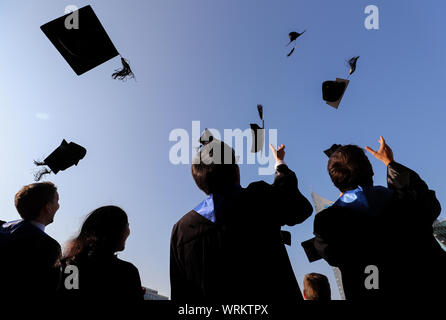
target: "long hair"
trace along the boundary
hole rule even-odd
[[[72,240],[71,240],[66,249],[65,258],[73,258],[81,256],[112,256],[117,251],[122,240],[128,223],[128,217],[124,210],[116,206],[103,206],[95,210],[88,215],[81,228],[79,235]]]

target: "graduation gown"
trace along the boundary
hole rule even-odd
[[[283,303],[295,303],[303,299],[280,234],[280,228],[284,225],[293,226],[306,220],[312,214],[312,207],[308,200],[299,192],[296,174],[283,164],[277,167],[275,179],[272,185],[262,181],[252,183],[246,188],[237,187],[224,193],[213,195],[215,215],[215,223],[193,210],[184,216],[174,225],[171,236],[170,259],[171,299],[176,302],[232,302],[269,303],[276,301]]]
[[[76,301],[81,302],[95,301],[104,303],[109,302],[115,302],[132,304],[142,302],[144,293],[142,289],[139,271],[132,263],[119,259],[116,255],[110,254],[104,255],[84,254],[70,259],[64,258],[62,261],[62,267],[64,271],[69,266],[76,266],[79,276],[78,281],[79,289],[68,289],[64,286],[61,286],[57,296],[63,301],[70,302]],[[72,274],[63,272],[63,282],[71,280],[67,278]]]
[[[60,281],[60,264],[61,248],[58,242],[29,222],[23,220],[6,224],[0,227],[0,273],[2,276],[2,282],[0,286],[0,297],[18,301],[25,299],[44,299],[50,297],[54,297]]]
[[[338,267],[341,271],[346,300],[368,300],[372,299],[389,300],[400,300],[427,298],[431,299],[440,288],[445,285],[443,274],[446,266],[446,255],[433,236],[433,223],[440,213],[441,208],[434,191],[430,190],[416,172],[396,162],[391,162],[387,169],[388,188],[382,187],[364,187],[362,192],[358,193],[358,199],[348,204],[337,202],[314,217],[314,244],[317,251],[330,265]],[[367,289],[365,283],[370,281],[371,272],[366,270],[366,266],[376,266],[378,270],[378,289]],[[445,296],[444,289],[441,296]]]

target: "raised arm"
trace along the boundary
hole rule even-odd
[[[429,189],[427,185],[416,172],[408,168],[401,164],[394,161],[392,149],[387,145],[382,135],[379,140],[380,146],[379,151],[375,151],[368,147],[365,148],[373,155],[387,166],[387,178],[388,188],[394,191],[399,199],[403,200],[407,203],[413,204],[418,209],[417,212],[425,218],[429,218],[430,222],[433,222],[439,215],[441,211],[441,206],[435,195],[435,191]]]
[[[271,189],[274,195],[272,199],[275,199],[274,208],[276,213],[280,215],[279,218],[281,225],[287,225],[292,226],[296,224],[301,223],[311,216],[313,209],[311,203],[299,192],[297,178],[294,172],[288,168],[284,161],[285,153],[285,146],[283,145],[279,146],[277,150],[271,145],[270,146],[276,160],[276,170],[274,182],[271,186]]]

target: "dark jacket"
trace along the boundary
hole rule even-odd
[[[275,179],[272,185],[262,181],[252,183],[246,188],[236,188],[223,194],[214,194],[215,214],[215,223],[192,210],[184,216],[174,225],[171,238],[170,259],[171,299],[178,302],[205,302],[244,301],[254,303],[278,301],[298,302],[302,297],[280,234],[280,228],[284,225],[293,226],[306,220],[312,214],[312,206],[299,191],[295,174],[285,165],[280,165],[277,169]]]
[[[430,297],[436,287],[444,285],[443,274],[446,269],[445,253],[433,236],[433,223],[440,213],[441,208],[435,194],[415,172],[396,162],[392,162],[388,165],[387,174],[388,187],[363,187],[364,193],[368,205],[363,207],[352,204],[340,206],[338,202],[316,215],[314,221],[315,247],[318,252],[329,264],[340,268],[345,294],[347,300],[371,299],[411,299],[423,297]],[[366,289],[365,282],[369,274],[364,271],[369,264],[378,267],[378,289]]]
[[[2,281],[0,287],[0,295],[4,297],[15,298],[25,298],[38,297],[42,298],[54,295],[59,284],[60,278],[60,261],[61,249],[58,242],[29,222],[24,220],[5,224],[0,227],[0,273],[2,276]]]
[[[62,259],[63,281],[59,293],[60,298],[67,301],[81,301],[85,302],[94,301],[111,301],[131,303],[142,302],[144,293],[142,289],[140,277],[138,269],[131,263],[122,260],[113,255],[100,256],[96,255],[81,255],[74,258],[66,259]],[[76,266],[78,274],[78,289],[72,288],[74,271],[65,268],[70,265]],[[65,282],[69,284],[67,289]]]

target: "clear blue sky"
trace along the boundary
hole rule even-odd
[[[256,104],[264,104],[266,128],[278,128],[278,141],[286,145],[286,162],[296,171],[301,191],[310,199],[310,186],[318,193],[334,201],[338,194],[326,172],[326,157],[321,151],[334,143],[378,146],[378,135],[383,135],[393,149],[396,160],[416,170],[436,192],[443,206],[446,200],[443,138],[446,134],[444,92],[446,46],[444,40],[446,3],[438,1],[346,1],[311,0],[291,1],[226,0],[74,1],[9,1],[0,2],[2,49],[0,53],[0,141],[3,151],[0,161],[0,218],[11,221],[18,218],[13,203],[13,196],[22,186],[33,182],[33,160],[48,155],[64,138],[86,146],[88,153],[78,166],[46,178],[58,185],[61,205],[54,222],[46,231],[62,244],[76,234],[86,214],[100,205],[113,204],[121,206],[129,213],[131,232],[126,251],[119,256],[134,263],[139,269],[144,284],[169,296],[169,240],[172,225],[205,197],[195,186],[188,165],[173,166],[168,159],[171,143],[168,139],[171,130],[182,127],[190,132],[192,120],[200,120],[203,127],[222,129],[248,128],[250,122],[257,121]],[[66,5],[82,6],[91,4],[121,54],[130,60],[138,81],[122,83],[111,79],[110,74],[121,64],[117,57],[78,78],[41,31],[39,26],[62,15]],[[309,264],[299,243],[311,237],[313,217],[303,224],[292,228],[293,244],[288,251],[300,285],[306,272],[322,272],[330,277],[335,297],[338,296],[331,269],[323,262]],[[344,61],[355,55],[360,55],[357,70],[338,110],[332,109],[321,99],[321,82],[346,76],[349,70]],[[380,13],[380,30],[364,29],[364,8],[371,3],[379,7]],[[257,176],[258,165],[242,165],[242,186],[260,178],[271,183],[274,176]],[[299,40],[294,55],[287,59],[288,32],[304,30],[308,31]],[[385,185],[385,167],[372,158],[376,184]]]

